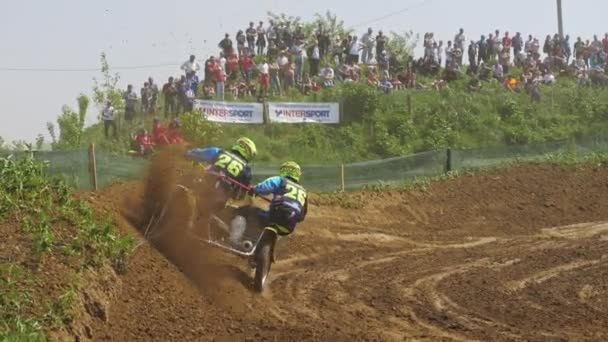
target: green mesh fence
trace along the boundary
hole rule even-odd
[[[89,169],[89,159],[87,150],[74,150],[76,151],[39,152],[35,153],[36,159],[47,161],[49,164],[49,173],[62,175],[69,184],[80,190],[92,190]],[[99,187],[104,187],[116,182],[130,180],[139,178],[143,173],[147,164],[145,160],[124,156],[119,156],[98,151],[95,155],[96,157],[98,184]]]
[[[419,177],[429,177],[441,175],[446,171],[448,155],[446,151],[432,151],[400,157],[373,161],[345,164],[343,169],[345,190],[359,189],[365,186],[396,184]],[[515,146],[505,146],[476,149],[451,151],[451,170],[459,170],[493,166],[516,160],[538,160],[550,154],[573,153],[580,155],[603,152],[608,152],[608,135],[581,138],[574,141],[561,141]],[[34,155],[39,159],[49,161],[49,173],[63,175],[69,184],[80,190],[91,190],[91,185],[88,167],[88,153],[85,149],[75,151],[38,152]],[[142,159],[96,152],[98,186],[103,187],[118,181],[125,181],[140,178],[144,173],[147,161]],[[303,183],[310,191],[334,191],[341,188],[342,180],[342,169],[339,163],[327,165],[303,165]],[[260,181],[267,177],[274,176],[278,173],[278,165],[267,165],[253,164],[254,181]]]

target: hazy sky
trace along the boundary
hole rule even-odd
[[[46,122],[55,120],[63,104],[76,107],[76,98],[80,92],[91,94],[92,77],[99,76],[98,72],[76,72],[8,71],[7,68],[44,69],[76,69],[99,68],[99,54],[106,51],[111,67],[124,67],[169,64],[175,65],[131,70],[115,70],[121,74],[121,88],[132,82],[138,92],[147,76],[152,76],[160,85],[168,76],[179,74],[179,66],[192,52],[200,59],[217,51],[216,46],[226,31],[233,37],[238,29],[246,27],[249,21],[267,20],[267,10],[310,19],[317,13],[331,10],[344,20],[347,27],[355,26],[359,36],[370,26],[378,30],[402,32],[410,29],[419,33],[434,31],[438,39],[451,40],[459,27],[464,27],[468,41],[498,29],[533,34],[541,38],[557,30],[555,0],[426,0],[375,0],[371,1],[321,0],[243,0],[221,1],[193,0],[170,1],[110,0],[97,1],[75,0],[22,0],[5,4],[0,14],[0,31],[2,35],[0,47],[0,93],[2,106],[0,134],[7,142],[16,139],[33,140],[38,133],[46,133]],[[608,0],[563,0],[565,31],[574,37],[578,35],[590,38],[595,33],[603,35],[608,30],[603,19],[608,11]],[[89,124],[96,120],[98,108],[90,108],[88,119]]]

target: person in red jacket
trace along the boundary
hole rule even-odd
[[[134,139],[134,144],[135,150],[139,155],[144,156],[148,155],[154,152],[154,145],[150,136],[145,129],[140,129]]]
[[[155,118],[154,121],[152,131],[152,139],[154,144],[157,145],[161,146],[165,146],[170,144],[168,137],[167,139],[166,130],[167,130],[162,124],[160,120],[161,119]]]
[[[172,144],[185,144],[185,141],[182,136],[180,130],[180,125],[179,121],[177,118],[173,119],[169,125],[166,135],[171,145]]]

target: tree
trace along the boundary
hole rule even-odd
[[[119,110],[123,110],[122,96],[122,92],[116,87],[120,79],[120,75],[117,73],[112,74],[110,71],[110,67],[105,53],[101,53],[100,62],[101,60],[101,67],[102,79],[100,82],[97,78],[93,78],[94,83],[93,90],[94,95],[93,99],[96,104],[100,106],[103,106],[107,100],[111,101],[113,107]]]
[[[59,135],[58,139],[54,123],[47,123],[47,129],[52,139],[52,148],[56,150],[65,149],[72,149],[81,147],[83,143],[85,119],[90,101],[86,95],[82,94],[77,98],[78,106],[78,112],[75,112],[73,109],[66,105],[62,106],[62,113],[57,120],[57,125],[59,129]]]
[[[44,144],[44,140],[45,140],[43,135],[42,134],[38,134],[38,135],[35,142],[36,150],[38,151],[42,150]]]
[[[345,29],[343,20],[339,20],[337,16],[329,11],[323,14],[316,13],[313,21],[309,22],[302,22],[300,17],[289,16],[283,13],[279,14],[276,14],[272,12],[268,12],[269,19],[274,21],[275,25],[281,28],[287,26],[293,29],[299,25],[301,26],[306,38],[306,44],[309,45],[313,43],[316,38],[315,34],[314,34],[317,27],[321,26],[331,39],[338,37],[343,37],[352,33],[352,29]]]
[[[397,65],[392,65],[390,69],[399,70],[406,66],[409,59],[413,56],[413,52],[419,40],[419,35],[415,34],[411,30],[400,34],[393,32],[391,32],[386,48],[387,54],[395,61]]]

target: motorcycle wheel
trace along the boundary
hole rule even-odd
[[[256,267],[255,266],[254,287],[255,291],[259,293],[263,292],[270,270],[272,260],[273,246],[276,240],[276,236],[270,236],[266,235],[267,238],[261,240],[256,253],[255,261]],[[269,234],[273,234],[265,230],[264,234]]]

